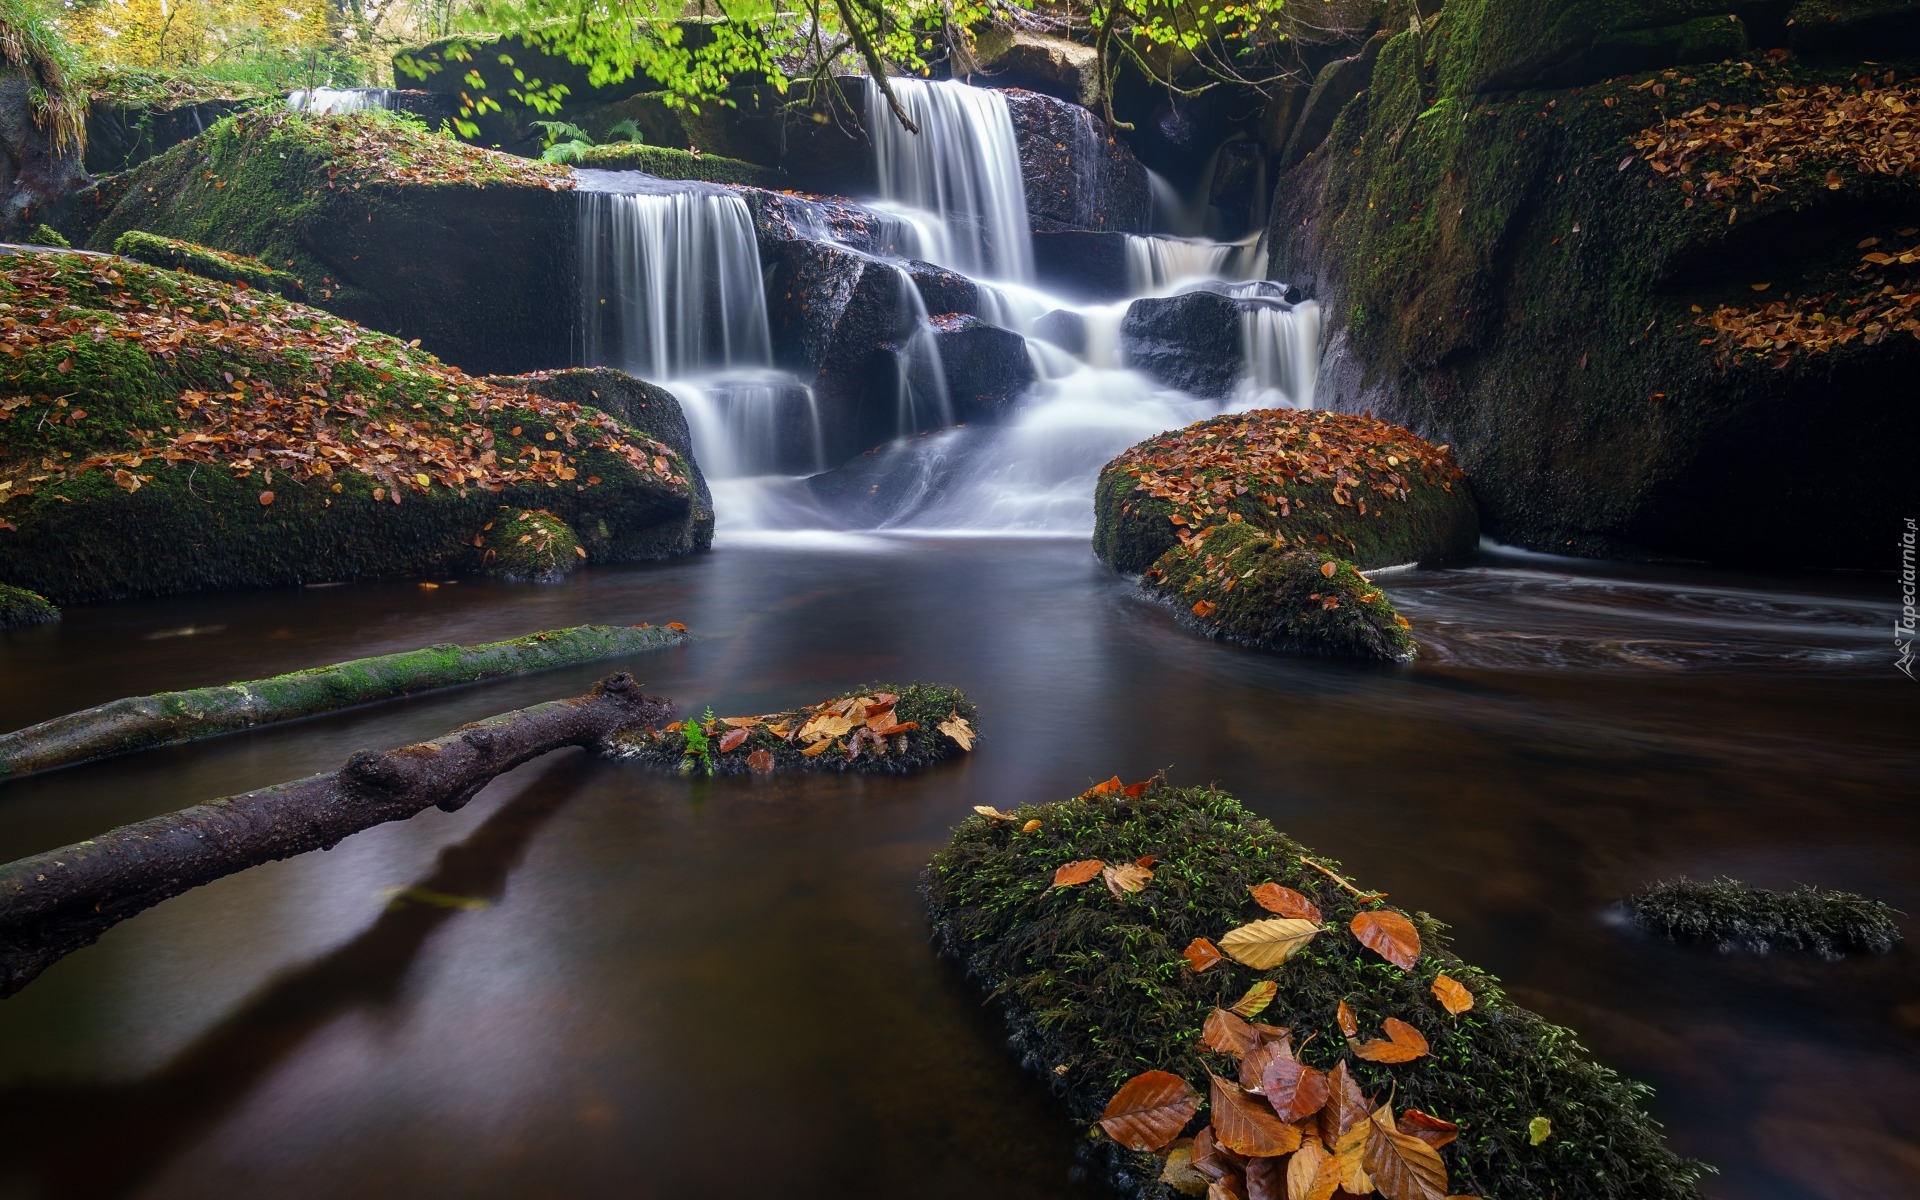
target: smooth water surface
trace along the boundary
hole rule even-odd
[[[428,813],[195,891],[124,924],[0,1007],[0,1196],[11,1197],[1002,1197],[1079,1197],[1072,1128],[1005,1055],[995,1022],[929,946],[916,877],[971,805],[1059,799],[1112,774],[1220,784],[1399,903],[1452,921],[1460,953],[1505,978],[1515,998],[1576,1029],[1604,1060],[1650,1083],[1679,1150],[1717,1163],[1716,1197],[1852,1200],[1911,1195],[1920,1155],[1920,970],[1913,950],[1839,963],[1671,946],[1620,926],[1610,906],[1641,883],[1680,872],[1849,887],[1920,911],[1914,686],[1891,668],[1888,583],[1611,566],[1493,553],[1466,567],[1380,574],[1428,647],[1420,666],[1390,669],[1262,655],[1196,639],[1070,540],[919,539],[819,534],[722,549],[668,566],[586,570],[563,586],[382,583],[75,608],[60,625],[0,635],[0,727],[131,693],[209,684],[443,641],[473,642],[582,622],[686,621],[699,642],[627,662],[652,690],[725,714],[785,708],[868,679],[951,681],[979,700],[985,736],[973,757],[910,779],[685,780],[566,751],[513,772],[459,814]],[[0,855],[9,860],[210,797],[334,768],[356,747],[398,745],[504,709],[582,691],[602,666],[498,682],[73,770],[0,788]]]

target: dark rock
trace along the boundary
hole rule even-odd
[[[491,381],[506,386],[517,385],[534,394],[599,409],[668,446],[686,461],[710,531],[713,506],[711,491],[701,467],[695,458],[689,426],[678,399],[666,389],[613,368],[595,367],[535,372],[517,376],[496,377]]]
[[[1276,286],[1262,297],[1231,296],[1222,288],[1202,288],[1172,296],[1143,298],[1130,305],[1120,328],[1123,361],[1164,384],[1200,397],[1222,398],[1231,394],[1245,370],[1240,314],[1252,307],[1282,303],[1287,290]]]
[[[128,169],[177,144],[201,134],[216,121],[250,104],[249,100],[213,99],[167,107],[96,99],[90,106],[87,120],[88,140],[85,156],[86,170],[97,174]]]
[[[1077,356],[1083,356],[1087,353],[1088,333],[1085,318],[1079,313],[1067,310],[1054,310],[1045,314],[1034,322],[1032,331],[1033,335]]]
[[[40,114],[38,97],[44,94],[44,85],[33,69],[31,51],[27,52],[28,66],[8,65],[0,58],[0,239],[16,240],[49,215],[48,211],[75,194],[90,182],[84,169],[78,138],[58,128],[58,120],[50,121]]]
[[[1244,213],[1251,211],[1257,205],[1264,210],[1265,155],[1259,143],[1244,140],[1227,143],[1219,149],[1209,191],[1209,203],[1216,208]]]
[[[1025,88],[1090,108],[1100,103],[1100,76],[1097,50],[1069,40],[990,24],[978,32],[975,43],[976,60],[983,76],[997,86]]]
[[[1852,54],[1880,59],[1889,47],[1920,45],[1920,5],[1911,0],[1798,0],[1789,13],[1788,31],[1791,47],[1806,54]]]
[[[1072,298],[1091,301],[1119,300],[1131,294],[1127,249],[1127,234],[1107,231],[1037,229],[1032,236],[1036,275],[1040,283]]]
[[[1046,94],[1008,88],[1005,93],[1018,144],[1029,215],[1036,228],[1048,227],[1144,233],[1152,224],[1152,200],[1146,170],[1126,143],[1110,135],[1103,120],[1088,110]]]
[[[1478,93],[1548,87],[1567,88],[1592,84],[1626,72],[1723,59],[1746,51],[1743,23],[1729,17],[1725,0],[1656,0],[1652,3],[1621,5],[1609,0],[1576,0],[1547,8],[1505,0],[1494,0],[1475,15],[1476,35],[1469,45],[1452,45],[1462,39],[1446,39],[1445,63],[1436,66],[1451,92]]]
[[[1351,57],[1335,60],[1319,70],[1282,157],[1282,167],[1297,163],[1321,145],[1342,110],[1368,85],[1379,53],[1389,38],[1383,30],[1369,39],[1360,51]]]
[[[0,631],[60,620],[60,610],[37,593],[21,588],[0,584]]]
[[[904,264],[921,298],[923,306],[930,313],[979,314],[979,287],[971,280],[957,273],[927,262],[911,260]]]
[[[955,420],[962,423],[990,422],[1006,414],[1037,377],[1023,336],[970,315],[949,313],[931,317],[929,322]],[[925,377],[932,356],[924,356],[913,364],[922,374],[921,384],[933,382]]]
[[[835,517],[856,528],[878,528],[912,516],[942,495],[957,475],[957,461],[945,452],[957,435],[952,431],[936,431],[908,437],[874,447],[833,470],[809,478],[807,488]]]

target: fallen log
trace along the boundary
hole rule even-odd
[[[660,729],[642,727],[623,733],[612,750],[615,755],[688,774],[729,775],[803,771],[905,774],[969,751],[979,735],[970,722],[977,719],[977,707],[956,688],[918,683],[902,687],[875,683],[813,705],[777,713],[740,717],[690,717]]]
[[[331,712],[360,704],[492,678],[569,666],[685,642],[685,629],[588,625],[539,633],[507,641],[469,646],[449,644],[345,662],[247,682],[121,699],[0,735],[0,781],[128,753],[209,738],[270,723]]]
[[[516,710],[461,727],[436,740],[383,752],[357,751],[339,771],[217,800],[114,830],[103,836],[0,866],[0,998],[14,994],[62,957],[96,941],[108,928],[174,895],[262,863],[332,846],[353,833],[390,821],[407,819],[431,806],[455,812],[499,774],[555,749],[577,745],[605,752],[622,731],[659,723],[671,714],[671,701],[644,695],[628,673],[605,678],[587,695]]]

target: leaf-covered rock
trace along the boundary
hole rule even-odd
[[[563,520],[547,510],[504,508],[484,529],[476,544],[481,551],[481,571],[504,579],[531,582],[556,582],[567,577],[586,556],[576,536]]]
[[[184,271],[219,282],[238,283],[275,292],[292,299],[301,299],[302,283],[290,273],[274,269],[252,257],[216,250],[178,239],[164,237],[138,230],[130,230],[115,240],[113,250],[116,254],[155,266]]]
[[[1291,1112],[1317,1113],[1320,1139],[1307,1138],[1287,1165],[1311,1181],[1337,1169],[1376,1169],[1398,1189],[1431,1186],[1433,1161],[1404,1137],[1436,1148],[1453,1195],[1560,1197],[1564,1200],[1698,1200],[1701,1168],[1674,1156],[1642,1106],[1648,1091],[1596,1063],[1571,1033],[1506,1000],[1496,980],[1452,955],[1437,920],[1422,913],[1398,913],[1419,930],[1419,956],[1410,970],[1390,964],[1348,932],[1360,912],[1389,912],[1377,899],[1358,898],[1302,858],[1332,867],[1215,789],[1156,786],[1135,797],[1116,792],[967,819],[926,873],[926,894],[940,944],[1000,1006],[1021,1062],[1062,1099],[1075,1120],[1092,1126],[1124,1083],[1147,1068],[1169,1072],[1198,1087],[1242,1077],[1232,1053],[1208,1050],[1201,1040],[1211,1012],[1265,978],[1278,984],[1276,997],[1249,1032],[1263,1040],[1285,1028],[1293,1057],[1326,1078],[1262,1061]],[[1182,947],[1267,917],[1249,890],[1265,882],[1294,889],[1322,910],[1326,929],[1273,969],[1224,960],[1198,973],[1182,957]],[[1142,892],[1120,896],[1098,887],[1052,888],[1055,869],[1076,860],[1132,861],[1153,855],[1154,879]],[[1364,1028],[1417,1029],[1430,1052],[1407,1061],[1380,1064],[1351,1056],[1337,1016],[1343,1000]],[[1123,1194],[1166,1200],[1162,1158],[1127,1150],[1096,1132],[1111,1184]],[[1365,1126],[1391,1093],[1395,1108],[1419,1109],[1376,1149]],[[1441,974],[1472,990],[1474,1007],[1451,1015],[1431,991]],[[1205,1132],[1190,1152],[1195,1169],[1211,1169],[1217,1149]],[[1529,1122],[1544,1117],[1552,1122],[1553,1138],[1530,1146]],[[1252,1042],[1227,1040],[1227,1049],[1252,1059]],[[1322,1161],[1345,1148],[1352,1163]]]
[[[54,621],[60,618],[59,609],[38,594],[21,588],[0,584],[0,630]]]

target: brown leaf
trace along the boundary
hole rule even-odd
[[[1256,1044],[1256,1033],[1246,1021],[1227,1010],[1216,1007],[1209,1014],[1202,1029],[1202,1043],[1206,1048],[1238,1059],[1248,1053]]]
[[[1254,983],[1240,999],[1230,1006],[1230,1011],[1249,1020],[1263,1011],[1271,1004],[1277,993],[1277,984],[1269,980]]]
[[[1263,1093],[1263,1076],[1268,1064],[1276,1058],[1291,1059],[1292,1055],[1290,1040],[1284,1031],[1277,1037],[1265,1036],[1262,1031],[1275,1028],[1270,1026],[1256,1025],[1254,1029],[1256,1036],[1255,1045],[1242,1057],[1238,1075],[1241,1086],[1250,1092]]]
[[[1215,945],[1206,937],[1195,937],[1182,953],[1190,968],[1196,972],[1203,972],[1219,962],[1223,956]]]
[[[275,501],[275,493],[270,490],[264,490],[259,495],[259,502],[261,506],[269,506]]]
[[[1388,1017],[1383,1021],[1383,1028],[1393,1042],[1411,1048],[1422,1054],[1428,1053],[1430,1048],[1427,1039],[1413,1026],[1396,1018]]]
[[[1383,1109],[1384,1119],[1376,1117],[1369,1122],[1373,1127],[1364,1153],[1363,1164],[1375,1187],[1390,1200],[1445,1200],[1448,1194],[1446,1170],[1437,1150],[1426,1141],[1393,1128],[1390,1115]]]
[[[1123,1145],[1137,1151],[1158,1151],[1173,1141],[1198,1110],[1200,1096],[1184,1079],[1165,1071],[1149,1070],[1129,1079],[1110,1100],[1099,1123],[1108,1134]]]
[[[1307,1137],[1288,1163],[1286,1200],[1330,1200],[1339,1188],[1340,1176],[1337,1160],[1324,1149],[1317,1138]]]
[[[1267,1157],[1291,1153],[1300,1145],[1300,1132],[1296,1127],[1284,1122],[1258,1097],[1251,1095],[1231,1081],[1210,1075],[1210,1104],[1212,1127],[1220,1144],[1230,1150],[1251,1157]]]
[[[966,719],[954,715],[937,725],[937,730],[951,739],[964,751],[970,751],[973,741],[977,736]]]
[[[1173,1145],[1169,1151],[1159,1179],[1183,1195],[1197,1198],[1205,1195],[1209,1181],[1192,1167],[1194,1145],[1191,1139],[1182,1139]]]
[[[1368,1061],[1386,1064],[1395,1064],[1410,1061],[1422,1056],[1423,1052],[1393,1041],[1371,1040],[1364,1043],[1350,1041],[1349,1045],[1355,1055]]]
[[[1102,873],[1106,864],[1101,860],[1079,860],[1064,865],[1057,869],[1053,878],[1052,887],[1057,888],[1084,884]]]
[[[1324,562],[1321,568],[1321,572],[1324,577],[1332,578],[1336,572],[1337,566],[1336,561],[1331,560]]]
[[[987,805],[976,805],[972,807],[974,812],[987,818],[991,821],[1008,820],[1012,819],[1012,814],[1006,813],[993,806]]]
[[[1247,1163],[1246,1158],[1219,1145],[1213,1128],[1209,1125],[1202,1129],[1195,1139],[1193,1165],[1196,1171],[1210,1180],[1216,1180],[1231,1174],[1243,1173]]]
[[[1357,1196],[1368,1196],[1374,1191],[1374,1185],[1365,1168],[1365,1154],[1377,1129],[1370,1119],[1363,1119],[1355,1124],[1330,1147],[1336,1163],[1342,1190]]]
[[[1457,981],[1444,974],[1435,977],[1431,990],[1436,999],[1449,1014],[1457,1016],[1473,1008],[1474,998],[1471,992]]]
[[[1041,827],[1043,822],[1036,818],[1027,821],[1022,827],[1022,832],[1028,834],[1038,831]]]
[[[1107,888],[1117,898],[1142,891],[1152,881],[1153,871],[1134,863],[1107,865],[1102,872]]]
[[[1321,912],[1315,904],[1302,893],[1275,883],[1268,882],[1249,888],[1253,898],[1262,908],[1281,916],[1307,920],[1318,924],[1322,918]]]
[[[1227,932],[1218,942],[1220,949],[1238,961],[1259,970],[1265,970],[1280,966],[1318,933],[1319,927],[1310,922],[1294,918],[1273,918],[1243,925]]]
[[[1203,619],[1213,616],[1217,612],[1218,606],[1215,602],[1204,600],[1199,600],[1191,607],[1194,615]]]
[[[767,774],[772,772],[774,768],[774,759],[770,751],[763,748],[754,750],[748,757],[747,762],[750,770],[757,774]]]
[[[1358,912],[1350,924],[1351,931],[1361,943],[1403,969],[1411,969],[1419,957],[1421,946],[1417,931],[1406,917],[1391,909]]]
[[[1372,1107],[1353,1079],[1344,1059],[1327,1073],[1328,1101],[1319,1111],[1321,1139],[1329,1147],[1336,1146],[1344,1135],[1369,1118]]]
[[[1287,1164],[1281,1157],[1271,1157],[1250,1158],[1245,1173],[1248,1200],[1286,1200],[1286,1176]]]
[[[1336,1016],[1338,1025],[1344,1036],[1351,1038],[1357,1036],[1359,1029],[1358,1022],[1346,1001],[1342,999],[1338,1003]]]
[[[1458,1125],[1416,1109],[1410,1108],[1403,1111],[1397,1124],[1398,1131],[1419,1138],[1437,1150],[1455,1140],[1458,1135]]]
[[[728,753],[740,747],[748,738],[751,730],[743,729],[733,729],[723,735],[719,742],[719,752]]]
[[[1249,1200],[1245,1188],[1245,1178],[1239,1174],[1229,1174],[1209,1184],[1206,1196],[1207,1200]]]
[[[1330,1096],[1329,1074],[1288,1057],[1269,1058],[1261,1077],[1262,1092],[1281,1119],[1294,1122],[1302,1121],[1319,1113],[1326,1107]]]

